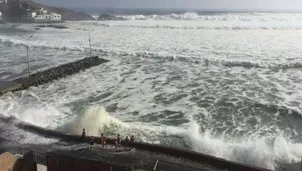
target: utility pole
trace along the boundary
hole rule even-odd
[[[91,44],[91,38],[89,38],[90,51],[90,57],[92,57],[92,53]]]
[[[91,31],[94,31],[94,29],[90,30],[89,28],[89,41],[90,53],[90,57],[92,57],[92,53],[91,40]]]
[[[28,69],[28,78],[30,78],[30,65],[29,52],[29,46],[26,46],[27,51],[27,55]]]
[[[91,44],[91,30],[89,30],[89,39],[90,53],[90,57],[92,57],[92,53]]]
[[[28,70],[28,78],[30,78],[30,63],[29,50],[29,45],[25,45],[27,52],[27,56]],[[28,40],[34,36],[31,36],[27,38],[29,39],[26,40]]]

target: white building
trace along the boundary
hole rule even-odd
[[[0,10],[0,23],[2,20],[2,12]]]
[[[28,21],[39,22],[60,22],[62,21],[62,17],[61,14],[53,13],[49,13],[45,10],[37,12],[28,12],[26,18]]]
[[[0,3],[7,3],[7,0],[0,0]]]

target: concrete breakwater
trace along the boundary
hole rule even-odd
[[[21,87],[18,88],[11,91],[13,91],[24,90],[32,86],[36,86],[41,85],[66,76],[74,74],[91,67],[99,65],[103,63],[108,62],[108,60],[100,58],[96,56],[95,57],[91,57],[85,58],[84,59],[69,63],[53,68],[43,71],[32,74],[30,77],[23,77],[12,81],[12,82],[21,84]]]
[[[167,146],[161,145],[150,144],[141,142],[135,142],[135,149],[159,154],[163,154],[180,159],[190,160],[191,161],[201,163],[211,167],[224,170],[235,171],[270,171],[270,170],[252,166],[234,162],[215,157],[209,155],[182,149],[175,148]],[[68,142],[82,143],[85,142],[80,135],[67,134],[62,132],[43,128],[23,122],[19,122],[15,125],[19,128],[48,138],[56,138]],[[7,122],[14,122],[15,118],[8,118],[0,117],[0,120]],[[107,144],[115,145],[115,139],[107,139]],[[126,145],[125,141],[122,141],[122,145]],[[100,137],[94,137],[99,141]],[[149,156],[145,156],[147,161]],[[100,141],[95,142],[100,144]]]

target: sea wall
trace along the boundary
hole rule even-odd
[[[269,171],[271,170],[256,167],[235,162],[229,161],[219,158],[214,157],[209,155],[181,149],[170,147],[169,146],[149,144],[141,142],[135,142],[135,148],[138,149],[151,152],[168,155],[179,158],[187,159],[205,164],[221,169],[226,169],[230,171]],[[18,127],[34,133],[42,135],[45,137],[53,137],[62,139],[65,141],[84,142],[80,135],[64,134],[66,133],[51,130],[39,127],[22,122],[19,122]],[[112,139],[107,140],[107,144],[114,144],[114,140]],[[8,121],[14,118],[0,118],[1,120]],[[123,140],[122,142],[123,146],[125,143]],[[99,139],[99,137],[96,138]]]
[[[13,80],[13,82],[18,83],[22,85],[20,89],[16,89],[13,91],[23,90],[28,88],[32,86],[36,86],[44,84],[58,79],[66,76],[74,74],[91,67],[99,65],[103,63],[108,62],[108,60],[103,59],[96,56],[94,57],[90,57],[63,65],[43,71],[32,74],[32,75],[20,78]]]
[[[78,158],[73,157],[64,155],[61,155],[53,153],[48,153],[47,156],[47,167],[48,171],[132,171],[132,168],[130,167],[119,165],[108,164],[103,162]]]

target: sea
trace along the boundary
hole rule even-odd
[[[5,94],[0,97],[0,117],[12,117],[17,120],[45,128],[81,135],[82,127],[86,129],[88,135],[99,135],[103,133],[108,137],[134,135],[138,141],[156,144],[161,144],[204,153],[228,160],[274,170],[286,165],[293,166],[301,162],[302,148],[302,13],[294,12],[215,12],[189,11],[162,11],[161,10],[120,12],[116,9],[106,12],[119,17],[123,17],[126,21],[69,21],[59,24],[67,27],[66,29],[48,28],[37,28],[38,24],[9,23],[0,25],[0,80],[11,80],[28,74],[26,45],[29,47],[30,72],[33,73],[90,56],[90,48],[92,55],[109,60],[109,62],[50,83],[18,92]],[[0,121],[0,138],[7,141],[2,146],[37,144],[50,145],[59,141],[55,138],[47,138],[19,129],[15,126],[16,122],[6,122]],[[104,11],[91,11],[95,18]]]

